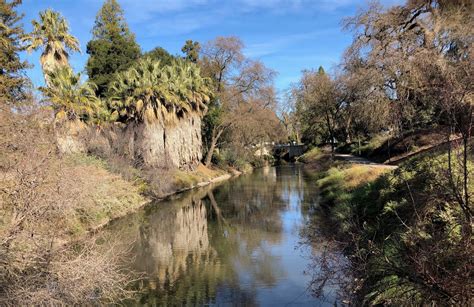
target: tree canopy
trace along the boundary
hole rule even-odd
[[[176,57],[170,54],[168,51],[161,47],[155,47],[155,48],[143,54],[143,58],[149,58],[155,61],[159,61],[160,65],[164,66],[168,65],[172,65],[172,64],[176,59]]]
[[[9,106],[17,105],[23,101],[25,97],[25,86],[28,81],[24,74],[24,69],[28,67],[27,62],[20,59],[19,52],[26,49],[20,42],[26,37],[22,27],[19,23],[22,17],[16,11],[16,7],[22,2],[18,0],[9,3],[5,1],[0,2],[0,79],[0,105],[5,104]]]
[[[185,55],[184,58],[196,64],[199,58],[199,53],[201,49],[200,43],[196,41],[191,40],[187,40],[181,50]]]
[[[259,61],[248,59],[243,54],[243,43],[238,37],[219,37],[207,43],[202,49],[199,63],[203,69],[203,74],[212,80],[215,96],[209,107],[209,111],[204,118],[203,137],[208,147],[205,161],[206,165],[210,164],[214,151],[223,135],[227,133],[229,146],[235,145],[232,150],[241,149],[248,145],[252,145],[269,140],[275,136],[275,132],[279,131],[280,126],[274,111],[276,107],[276,94],[273,87],[274,72]]]
[[[201,76],[199,67],[194,64],[180,60],[176,60],[170,65],[163,66],[159,62],[149,58],[138,60],[136,65],[125,71],[118,74],[110,85],[110,107],[121,121],[145,121],[152,122],[158,119],[172,122],[177,117],[182,117],[191,112],[202,112],[206,110],[212,91],[210,84],[210,80]]]
[[[93,35],[92,39],[87,45],[87,53],[90,56],[86,65],[86,70],[89,76],[89,79],[97,85],[97,95],[102,96],[107,96],[107,87],[115,73],[126,70],[139,58],[141,53],[139,45],[136,43],[134,34],[130,30],[125,20],[124,13],[122,9],[116,0],[106,0],[102,7],[97,14],[94,27],[92,31]]]
[[[326,74],[323,68],[319,67],[318,71],[304,71],[299,84],[294,90],[294,94],[296,98],[296,103],[297,113],[302,123],[303,135],[305,141],[310,142],[317,140],[320,142],[326,141],[332,145],[332,150],[334,151],[337,126],[342,104],[340,94],[336,87],[336,81]]]
[[[73,35],[69,33],[69,26],[66,20],[59,14],[61,13],[48,9],[40,13],[40,21],[32,20],[33,30],[27,38],[28,44],[27,50],[30,51],[42,48],[43,51],[40,60],[45,78],[48,83],[48,74],[59,67],[68,66],[69,51],[80,51],[79,42]]]
[[[430,129],[439,125],[448,125],[450,116],[455,130],[469,134],[472,117],[472,64],[471,57],[473,37],[471,33],[472,18],[469,14],[473,6],[467,1],[408,1],[406,5],[386,8],[376,3],[371,4],[368,9],[345,21],[345,27],[354,32],[354,40],[344,53],[343,62],[331,74],[334,102],[338,107],[337,115],[334,119],[334,134],[339,141],[350,141],[355,136],[367,136],[384,131],[389,131],[398,136],[420,129]],[[308,87],[309,75],[305,72],[292,98],[297,100],[296,109],[304,110],[296,120],[300,122],[303,135],[307,140],[320,141],[327,138],[327,125],[314,122],[317,115],[309,116],[307,111],[311,101],[316,101],[319,94]]]

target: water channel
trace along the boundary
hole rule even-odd
[[[317,204],[317,193],[309,176],[300,165],[283,166],[263,168],[212,187],[195,190],[149,206],[137,213],[118,221],[111,226],[115,237],[124,242],[131,242],[129,265],[132,270],[143,274],[136,285],[139,295],[138,301],[129,303],[133,305],[166,306],[196,305],[217,306],[333,306],[338,303],[337,288],[329,283],[322,289],[323,296],[315,296],[312,288],[315,271],[314,258],[321,253],[318,244],[307,242],[305,235],[311,216],[310,212]]]

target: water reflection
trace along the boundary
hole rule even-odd
[[[139,297],[135,304],[160,305],[292,305],[334,305],[333,296],[329,301],[319,300],[310,294],[312,276],[305,274],[318,248],[312,244],[300,244],[302,232],[308,221],[308,212],[316,199],[315,191],[307,188],[307,178],[300,167],[265,168],[250,175],[243,176],[215,187],[184,194],[177,198],[150,206],[142,212],[117,222],[110,230],[116,236],[123,236],[123,242],[132,242],[133,270],[144,273],[144,278],[136,286],[139,291]]]

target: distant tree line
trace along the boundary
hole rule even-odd
[[[309,142],[353,142],[357,137],[366,138],[382,131],[390,132],[395,135],[401,135],[414,130],[439,126],[449,126],[452,132],[461,133],[465,139],[469,138],[472,121],[473,64],[471,56],[473,39],[472,30],[472,1],[445,1],[409,1],[405,4],[386,9],[380,4],[372,3],[369,8],[344,21],[345,28],[354,32],[354,40],[345,53],[341,64],[329,75],[322,69],[304,71],[300,81],[292,87],[290,100],[293,104],[294,124],[298,125],[301,138]]]
[[[277,104],[276,92],[273,87],[274,72],[265,67],[261,62],[246,59],[242,54],[243,44],[237,37],[219,37],[203,46],[197,41],[187,40],[182,48],[183,56],[172,55],[160,46],[143,54],[126,22],[123,11],[116,0],[106,0],[97,15],[92,32],[92,40],[88,42],[86,51],[89,56],[86,66],[87,80],[81,82],[81,75],[74,73],[68,62],[70,52],[79,51],[79,41],[70,34],[67,22],[59,13],[49,9],[40,13],[39,21],[33,21],[34,31],[25,39],[28,50],[42,50],[41,61],[46,83],[42,90],[49,103],[53,106],[57,120],[79,120],[98,125],[108,122],[138,120],[143,120],[143,114],[154,112],[156,117],[163,105],[169,114],[185,114],[184,110],[200,110],[207,114],[204,120],[203,137],[206,155],[204,161],[206,165],[210,164],[216,149],[226,145],[240,150],[267,141],[285,138],[281,123],[275,112]]]
[[[388,149],[390,140],[402,139],[423,131],[441,131],[432,142],[437,145],[422,153],[420,149],[413,159],[409,159],[396,170],[371,183],[347,191],[347,196],[330,188],[338,189],[344,184],[337,181],[351,171],[335,167],[320,182],[332,220],[338,221],[339,230],[348,240],[351,257],[356,260],[352,270],[360,274],[358,293],[365,304],[386,305],[423,305],[427,304],[456,305],[469,305],[471,297],[472,262],[467,255],[472,254],[472,200],[474,188],[472,171],[473,157],[472,143],[474,100],[474,62],[472,58],[474,38],[473,2],[469,0],[408,0],[404,4],[385,8],[376,2],[344,21],[345,28],[354,32],[353,41],[344,53],[342,62],[329,73],[321,69],[304,71],[300,80],[290,89],[284,114],[285,126],[292,137],[317,146],[329,144],[333,153],[363,141],[370,142],[378,136],[386,137]]]

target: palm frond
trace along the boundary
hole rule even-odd
[[[97,124],[108,121],[112,118],[112,113],[108,111],[104,101],[95,95],[96,86],[88,82],[81,82],[81,78],[80,74],[75,74],[69,66],[59,67],[48,73],[49,82],[47,87],[40,88],[44,95],[51,104],[55,113],[57,120],[64,120],[68,119],[73,120],[78,119],[83,121]]]
[[[123,121],[136,120],[144,120],[148,122],[153,119],[158,119],[157,114],[162,114],[162,117],[170,121],[176,121],[177,117],[182,117],[192,112],[205,112],[212,93],[210,81],[200,75],[199,69],[195,64],[184,61],[178,60],[167,66],[161,66],[159,62],[145,57],[128,70],[117,74],[109,89],[113,98],[108,102],[110,107],[118,113]],[[155,116],[152,116],[150,109],[152,109]]]
[[[47,78],[49,72],[51,72],[55,67],[68,65],[68,61],[69,55],[67,51],[80,51],[79,42],[74,36],[69,33],[69,26],[64,18],[58,12],[48,9],[39,13],[39,21],[34,20],[32,21],[33,29],[31,33],[25,37],[26,47],[27,51],[31,52],[40,49],[44,50],[43,51],[41,63],[44,71],[46,80],[49,82]]]

